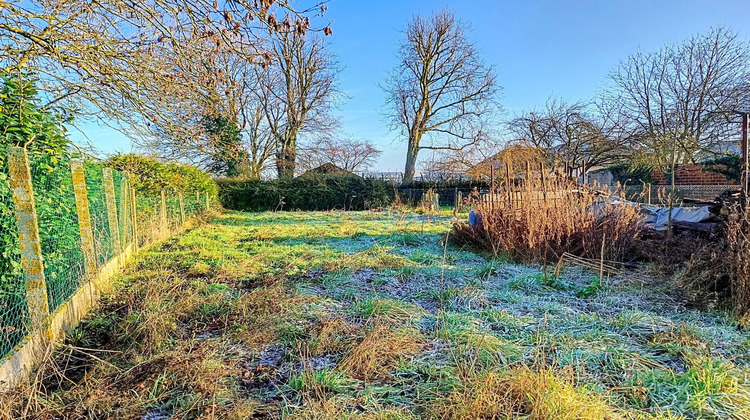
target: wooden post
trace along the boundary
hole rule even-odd
[[[510,167],[509,165],[506,161],[505,166],[506,186],[508,201],[509,208],[513,209],[512,194],[511,188]]]
[[[49,307],[37,218],[30,172],[26,150],[20,147],[10,147],[8,154],[9,179],[14,201],[15,218],[17,227],[21,260],[26,286],[26,298],[29,316],[29,330],[45,327],[49,316]]]
[[[96,275],[98,265],[97,260],[90,213],[88,194],[85,179],[85,169],[82,161],[78,160],[71,160],[71,167],[74,190],[81,242],[81,247],[84,257],[86,275],[92,277]]]
[[[210,207],[210,198],[208,193],[206,193],[205,196],[205,203],[206,211],[208,211]]]
[[[120,230],[118,220],[117,207],[112,169],[105,167],[103,170],[103,182],[108,220],[108,224],[110,231],[110,237],[112,241],[113,253],[115,257],[122,252],[122,240],[120,237]]]
[[[582,163],[582,185],[586,186],[586,170],[587,172],[586,165],[586,160],[583,160]]]
[[[454,187],[454,207],[453,216],[456,217],[457,215],[460,203],[459,193],[458,191],[458,187]]]
[[[160,237],[166,237],[168,233],[167,205],[166,204],[166,195],[165,190],[162,189],[161,192],[160,218]]]
[[[528,161],[526,161],[526,180],[527,190],[529,186],[531,181],[531,175],[530,162]]]
[[[493,161],[490,167],[490,187],[489,191],[490,199],[490,206],[494,211],[494,163]]]
[[[185,215],[184,198],[181,192],[178,195],[180,210],[180,218],[181,226],[185,226]]]
[[[564,163],[564,171],[566,181],[570,176],[570,172],[569,163],[570,162],[566,161]]]
[[[542,188],[543,198],[546,202],[546,180],[544,164],[543,162],[540,162],[540,170],[541,182]]]
[[[133,250],[137,251],[139,247],[138,240],[138,231],[137,216],[136,197],[135,190],[131,185],[129,189],[130,204],[131,212],[131,217],[133,240]]]

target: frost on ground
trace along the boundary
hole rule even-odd
[[[667,280],[649,277],[646,270],[605,278],[600,287],[597,273],[567,266],[558,277],[553,267],[518,265],[444,244],[451,218],[391,212],[290,213],[226,213],[210,223],[145,253],[104,299],[101,310],[84,323],[43,367],[31,385],[3,398],[0,412],[10,417],[161,418],[365,418],[369,419],[460,418],[611,419],[750,418],[750,333],[738,329],[728,313],[703,311],[685,304]]]

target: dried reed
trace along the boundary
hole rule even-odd
[[[555,261],[566,253],[580,257],[618,261],[625,261],[644,225],[637,207],[575,183],[561,176],[551,178],[543,172],[536,179],[528,177],[520,182],[507,182],[499,189],[492,188],[488,194],[484,195],[475,207],[480,221],[474,227],[460,222],[454,224],[454,239],[462,243],[469,244],[521,261]]]

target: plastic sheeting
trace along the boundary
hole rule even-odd
[[[649,205],[645,205],[622,199],[617,197],[612,196],[607,199],[616,205],[638,206],[646,224],[655,230],[660,231],[666,230],[669,218],[669,208]],[[707,205],[702,207],[673,207],[672,212],[672,221],[680,221],[700,223],[711,218],[711,214]],[[470,226],[474,227],[481,223],[481,215],[472,209],[469,214],[469,222]],[[593,211],[597,212],[605,205],[602,201],[591,206]]]
[[[672,210],[672,221],[677,221],[694,222],[699,223],[708,220],[711,216],[708,205],[703,207],[674,207]],[[661,231],[666,230],[669,218],[669,208],[644,205],[640,207],[646,216],[645,220],[646,224],[650,225],[653,229]]]

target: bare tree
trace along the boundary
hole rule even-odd
[[[513,143],[541,151],[553,162],[567,162],[575,169],[585,160],[589,166],[614,164],[628,155],[627,140],[620,131],[619,119],[600,112],[584,102],[579,102],[570,104],[561,99],[549,98],[542,109],[525,112],[512,119],[508,124],[508,128],[514,136]]]
[[[629,56],[610,76],[613,85],[603,95],[603,105],[616,110],[626,118],[626,130],[633,140],[638,160],[650,166],[664,168],[681,163],[697,162],[701,157],[726,150],[735,138],[728,111],[749,103],[750,93],[750,51],[747,43],[739,39],[737,35],[724,28],[716,28],[704,34],[694,36],[679,44],[666,46],[655,52],[646,53],[639,51]]]
[[[467,40],[463,22],[457,21],[451,12],[443,10],[426,18],[417,14],[409,24],[406,31],[406,39],[400,47],[398,67],[392,71],[384,86],[388,96],[389,118],[394,129],[399,129],[408,140],[406,160],[403,183],[408,183],[413,180],[419,151],[424,149],[435,150],[460,150],[477,141],[482,135],[496,105],[494,100],[498,90],[494,70],[483,63],[475,46]]]
[[[349,138],[340,140],[328,137],[307,145],[300,151],[298,164],[301,170],[308,170],[316,168],[324,164],[328,163],[349,172],[363,171],[372,166],[382,152],[374,147],[370,141],[365,139],[355,139]]]
[[[493,136],[482,133],[473,143],[466,147],[453,150],[448,149],[433,151],[431,155],[425,160],[421,166],[422,170],[427,172],[447,174],[465,174],[474,177],[476,168],[489,160],[503,149],[503,143],[499,141]]]
[[[293,10],[286,0],[238,0],[227,2],[208,0],[169,0],[85,2],[74,0],[0,0],[0,68],[13,73],[28,68],[42,79],[41,90],[48,94],[50,102],[64,101],[66,106],[75,108],[79,116],[87,112],[127,126],[129,133],[144,127],[146,122],[157,124],[159,130],[184,140],[193,137],[191,131],[197,124],[182,125],[182,121],[199,120],[204,108],[201,103],[204,92],[198,86],[205,81],[195,78],[192,66],[202,66],[218,51],[231,51],[252,62],[263,51],[260,38],[265,34],[281,32],[306,33],[310,28],[310,18],[326,9],[324,3],[317,3],[302,11]],[[182,116],[169,125],[165,122],[175,115]],[[149,135],[155,131],[147,128],[140,134]]]
[[[177,60],[171,65],[176,71],[165,78],[167,83],[191,87],[192,94],[182,96],[180,91],[165,87],[161,100],[169,104],[147,122],[140,143],[163,157],[184,159],[200,165],[212,172],[222,175],[259,178],[275,150],[275,142],[266,123],[264,108],[269,97],[263,95],[267,90],[260,87],[266,83],[265,74],[256,70],[262,66],[262,58],[249,62],[248,57],[257,56],[251,52],[239,53],[236,49],[220,48],[213,44],[201,46],[206,53],[190,61]]]
[[[333,57],[326,49],[323,39],[317,36],[306,36],[298,32],[282,32],[271,38],[271,56],[268,68],[258,71],[264,74],[265,85],[259,88],[264,100],[263,107],[269,129],[276,142],[276,164],[278,177],[294,177],[297,157],[297,143],[300,135],[326,133],[333,129],[336,124],[329,111],[340,95],[335,83],[339,68]]]

